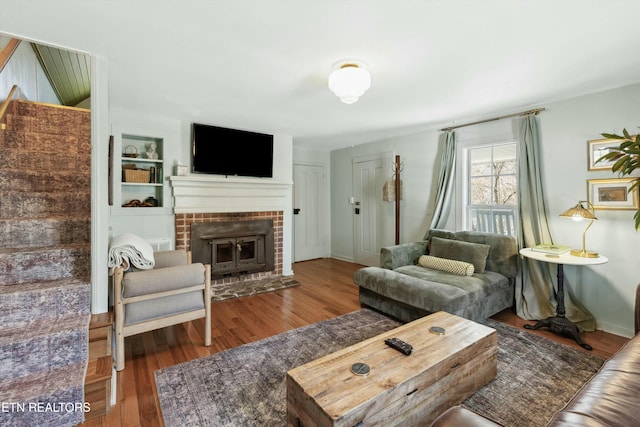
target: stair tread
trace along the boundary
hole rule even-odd
[[[112,326],[113,318],[113,312],[107,310],[107,312],[95,314],[92,314],[89,329],[95,329],[107,326]]]
[[[4,345],[32,340],[50,335],[77,330],[88,329],[88,325],[90,317],[89,312],[85,313],[74,313],[58,316],[52,316],[34,319],[26,324],[16,325],[0,328],[0,345]]]
[[[95,383],[103,381],[110,380],[112,374],[112,370],[113,360],[112,356],[104,356],[97,359],[90,360],[88,361],[86,377],[85,378],[85,385],[95,384]]]
[[[80,249],[87,248],[91,248],[90,242],[85,242],[81,243],[67,243],[58,245],[50,246],[29,247],[21,248],[4,248],[0,249],[0,255],[3,254],[24,253],[35,252],[41,253],[48,250]]]
[[[19,377],[19,378],[0,381],[0,391],[3,401],[10,402],[26,402],[39,397],[46,397],[52,394],[53,390],[63,390],[72,387],[78,387],[82,384],[84,375],[84,362],[76,362],[58,368],[31,374],[27,377]]]
[[[83,285],[90,286],[90,281],[84,280],[81,278],[69,278],[65,279],[31,282],[4,286],[0,286],[0,295],[3,295],[17,293],[24,293],[43,290],[51,289],[59,287],[63,287]]]
[[[0,222],[20,222],[29,221],[27,222],[36,221],[62,221],[60,222],[71,221],[84,220],[91,219],[91,214],[78,214],[73,216],[65,215],[59,215],[51,214],[46,216],[34,218],[30,217],[18,217],[4,218],[0,219]]]

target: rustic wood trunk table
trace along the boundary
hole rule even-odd
[[[494,329],[444,312],[438,312],[293,369],[286,374],[288,426],[314,426],[427,425],[448,408],[460,403],[497,375],[497,334]],[[412,354],[407,356],[386,345],[384,339],[396,337],[414,346]],[[371,371],[365,376],[354,374],[351,369],[355,363],[365,363]],[[444,328],[445,332],[441,335],[430,331],[432,327]]]

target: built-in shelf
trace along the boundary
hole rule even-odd
[[[159,137],[136,135],[129,133],[123,132],[116,136],[116,145],[113,150],[119,154],[117,164],[119,170],[114,171],[118,189],[114,202],[115,212],[122,214],[151,214],[150,210],[164,210],[165,203],[164,196],[165,179],[164,174],[164,139]]]

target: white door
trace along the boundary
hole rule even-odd
[[[325,170],[324,166],[306,165],[294,165],[294,262],[326,256],[325,237],[325,211],[326,205]]]
[[[379,266],[380,248],[394,243],[393,236],[393,203],[383,202],[383,188],[385,181],[391,177],[391,158],[389,154],[381,154],[370,157],[359,159],[354,159],[353,168],[354,195],[355,199],[354,210],[354,218],[355,240],[354,256],[357,263],[372,266]]]

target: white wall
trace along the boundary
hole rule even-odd
[[[354,219],[353,206],[349,204],[349,197],[353,195],[352,159],[370,154],[393,151],[395,155],[399,155],[403,166],[401,174],[404,198],[401,202],[400,227],[401,242],[421,240],[425,234],[433,214],[432,202],[435,198],[434,182],[437,182],[438,172],[434,165],[439,165],[439,153],[438,134],[435,130],[397,137],[333,151],[331,153],[331,253],[333,257],[351,261],[354,259]],[[393,203],[389,203],[390,208],[386,212],[388,216],[382,220],[392,227],[395,225]],[[388,235],[394,236],[393,228]]]
[[[170,238],[175,248],[175,229],[172,192],[168,178],[174,174],[174,166],[178,163],[189,166],[191,161],[190,153],[191,141],[191,123],[183,120],[153,116],[134,111],[112,109],[109,114],[112,134],[122,133],[163,138],[164,170],[164,209],[154,209],[152,213],[141,208],[138,215],[132,215],[130,210],[119,209],[119,200],[114,200],[114,206],[110,208],[109,233],[110,237],[126,233],[135,233],[147,239]],[[274,172],[273,181],[292,181],[292,136],[279,134],[274,136]],[[289,273],[292,257],[292,239],[291,196],[289,194],[283,222],[283,270]],[[230,181],[242,181],[242,178],[229,178]],[[116,177],[114,186],[119,185],[120,180]],[[116,143],[115,150],[122,150]],[[246,129],[259,132],[260,130]]]
[[[550,227],[555,240],[579,248],[584,225],[574,223],[558,216],[562,212],[587,197],[587,179],[612,178],[617,176],[608,171],[587,172],[587,141],[601,138],[600,133],[621,133],[625,126],[631,133],[636,133],[640,124],[640,85],[634,85],[546,105],[548,110],[540,115],[543,144],[542,148],[544,185],[547,191]],[[566,266],[565,273],[577,297],[590,310],[597,320],[597,328],[628,337],[633,334],[633,312],[635,287],[640,281],[640,264],[638,260],[638,248],[640,244],[640,233],[634,230],[633,211],[612,211],[598,210],[595,215],[599,218],[588,231],[586,241],[588,247],[609,258],[609,262],[605,265],[590,267]]]
[[[542,105],[547,110],[539,115],[542,137],[541,154],[549,220],[552,235],[556,242],[580,248],[583,226],[559,217],[560,213],[587,197],[587,179],[616,177],[609,171],[587,172],[587,141],[601,138],[601,132],[620,133],[624,127],[634,134],[640,122],[640,84],[576,98]],[[438,132],[434,130],[413,135],[380,141],[331,152],[332,184],[332,255],[344,259],[353,259],[353,220],[351,208],[346,201],[352,191],[351,158],[362,154],[392,150],[401,155],[405,165],[403,175],[405,198],[402,208],[401,242],[416,241],[423,236],[431,220],[439,162]],[[565,274],[576,297],[589,309],[596,319],[598,329],[625,336],[633,336],[633,312],[635,285],[640,282],[640,264],[637,260],[637,249],[640,245],[640,233],[634,231],[632,211],[599,211],[595,213],[599,218],[587,233],[587,246],[610,258],[607,264],[590,267],[565,266]],[[517,133],[513,120],[503,120],[457,130],[458,140],[463,144],[482,142],[488,143],[512,140]],[[449,222],[460,224],[461,216],[458,208],[456,218]],[[460,195],[455,199],[459,208]]]
[[[123,133],[144,136],[163,138],[164,170],[164,181],[165,185],[163,198],[166,209],[154,209],[152,213],[146,212],[141,208],[135,215],[131,215],[132,209],[126,210],[120,209],[121,200],[114,198],[114,205],[110,209],[109,233],[111,238],[126,233],[135,233],[147,239],[164,238],[170,238],[175,248],[175,233],[171,194],[167,178],[172,172],[171,166],[176,158],[178,158],[183,144],[187,144],[189,140],[183,141],[180,120],[149,116],[140,112],[124,110],[111,109],[109,113],[111,134],[117,136]],[[119,159],[118,154],[122,149],[117,143],[114,148],[115,154],[115,163]],[[118,193],[116,189],[120,184],[120,177],[114,177],[114,194]]]

